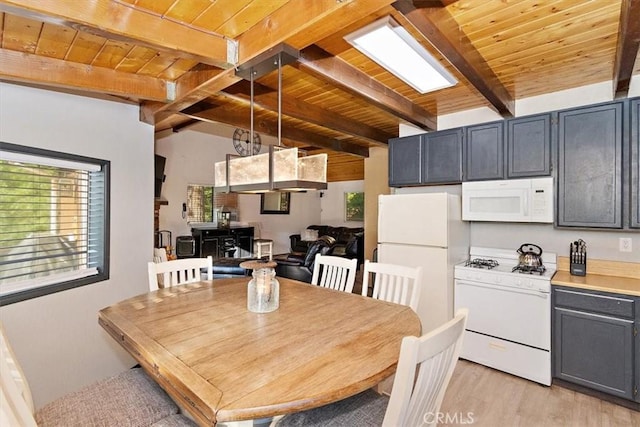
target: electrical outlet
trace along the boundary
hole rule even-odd
[[[632,252],[632,239],[630,238],[619,238],[619,251],[622,252]]]

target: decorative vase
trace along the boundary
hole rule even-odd
[[[253,270],[252,277],[247,286],[247,307],[249,311],[257,313],[266,313],[274,311],[279,308],[279,283],[275,276],[276,274],[274,268],[277,264],[274,262],[268,262],[258,260],[254,261],[247,261],[240,264],[241,267]]]

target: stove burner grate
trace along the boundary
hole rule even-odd
[[[512,272],[516,272],[522,274],[535,274],[542,275],[546,272],[546,267],[544,265],[536,266],[518,265],[514,267],[513,266]]]
[[[474,258],[476,259],[472,259],[465,262],[465,266],[468,267],[486,269],[493,269],[493,268],[498,266],[499,265],[498,261],[492,259]]]

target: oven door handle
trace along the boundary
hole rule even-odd
[[[457,286],[463,285],[464,286],[474,286],[480,288],[486,288],[499,290],[509,292],[523,294],[539,297],[546,300],[549,296],[549,292],[545,292],[541,291],[526,289],[514,287],[510,287],[483,283],[474,283],[463,281],[458,280],[456,283]]]

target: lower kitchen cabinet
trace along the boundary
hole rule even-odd
[[[553,377],[625,399],[640,401],[637,391],[639,378],[638,331],[640,324],[640,298],[624,295],[553,286],[553,343],[552,347]]]

